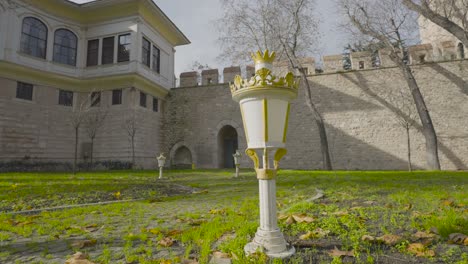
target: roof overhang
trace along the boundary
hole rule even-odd
[[[156,4],[151,0],[98,0],[82,4],[78,4],[67,0],[22,0],[25,2],[52,15],[75,21],[83,25],[88,25],[131,16],[139,16],[147,22],[153,29],[157,31],[174,46],[190,44],[189,40]]]

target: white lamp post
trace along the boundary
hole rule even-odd
[[[159,168],[159,179],[162,179],[163,175],[163,168],[165,165],[166,158],[163,154],[162,152],[159,157],[157,157],[158,164]]]
[[[290,71],[285,77],[278,78],[271,73],[272,65],[275,58],[275,52],[270,54],[267,49],[263,54],[258,52],[252,56],[255,62],[255,76],[250,79],[244,80],[237,75],[231,87],[233,100],[239,102],[248,146],[246,154],[253,160],[259,184],[260,214],[260,225],[252,242],[243,247],[247,255],[260,250],[264,251],[269,257],[280,258],[289,257],[295,253],[294,247],[288,245],[277,225],[276,194],[276,177],[279,161],[286,153],[285,145],[291,101],[297,97],[298,89],[298,83]],[[273,168],[270,163],[270,153],[273,153]],[[262,167],[260,167],[259,153],[262,157]]]
[[[235,176],[236,178],[239,177],[239,172],[240,162],[239,158],[240,160],[241,155],[237,149],[236,151],[233,155],[235,167],[236,167],[236,171]]]

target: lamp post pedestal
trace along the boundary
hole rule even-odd
[[[157,160],[159,168],[159,178],[157,179],[162,179],[163,177],[163,169],[165,165],[166,158],[163,154],[162,152],[158,158],[157,156]]]
[[[256,169],[258,181],[259,181],[259,197],[260,219],[260,224],[253,240],[244,247],[244,250],[247,255],[260,251],[273,258],[286,258],[292,256],[295,252],[294,247],[288,245],[282,233],[278,227],[277,220],[276,189],[276,169],[269,169],[267,153],[267,150],[264,150],[263,163],[263,169]]]
[[[292,256],[295,252],[295,248],[288,245],[282,233],[277,225],[276,204],[276,180],[259,180],[260,215],[260,225],[258,228],[253,241],[247,244],[244,248],[244,250],[247,255],[252,254],[258,251],[262,251],[267,255],[274,258],[286,258]]]
[[[241,155],[237,149],[236,151],[233,155],[236,172],[235,173],[235,178],[238,178],[239,176],[240,159]]]
[[[159,179],[162,179],[163,177],[163,166],[159,167]]]

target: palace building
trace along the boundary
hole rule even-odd
[[[175,46],[190,44],[189,40],[151,0],[102,0],[79,5],[65,0],[19,0],[15,1],[2,1],[0,12],[0,161],[32,159],[38,161],[71,161],[74,153],[74,123],[80,122],[78,146],[78,155],[81,161],[90,157],[90,138],[86,131],[86,120],[80,116],[85,112],[98,112],[106,117],[98,127],[93,154],[97,160],[128,160],[130,151],[128,124],[135,123],[135,154],[141,167],[149,167],[160,148],[161,141],[160,128],[164,101],[170,89],[175,86],[174,69]]]

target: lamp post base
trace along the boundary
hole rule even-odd
[[[268,256],[274,258],[286,258],[292,256],[295,252],[295,248],[287,244],[280,230],[278,229],[270,231],[263,230],[258,227],[255,237],[252,242],[248,243],[244,248],[246,255],[249,255],[259,251],[264,253]]]

